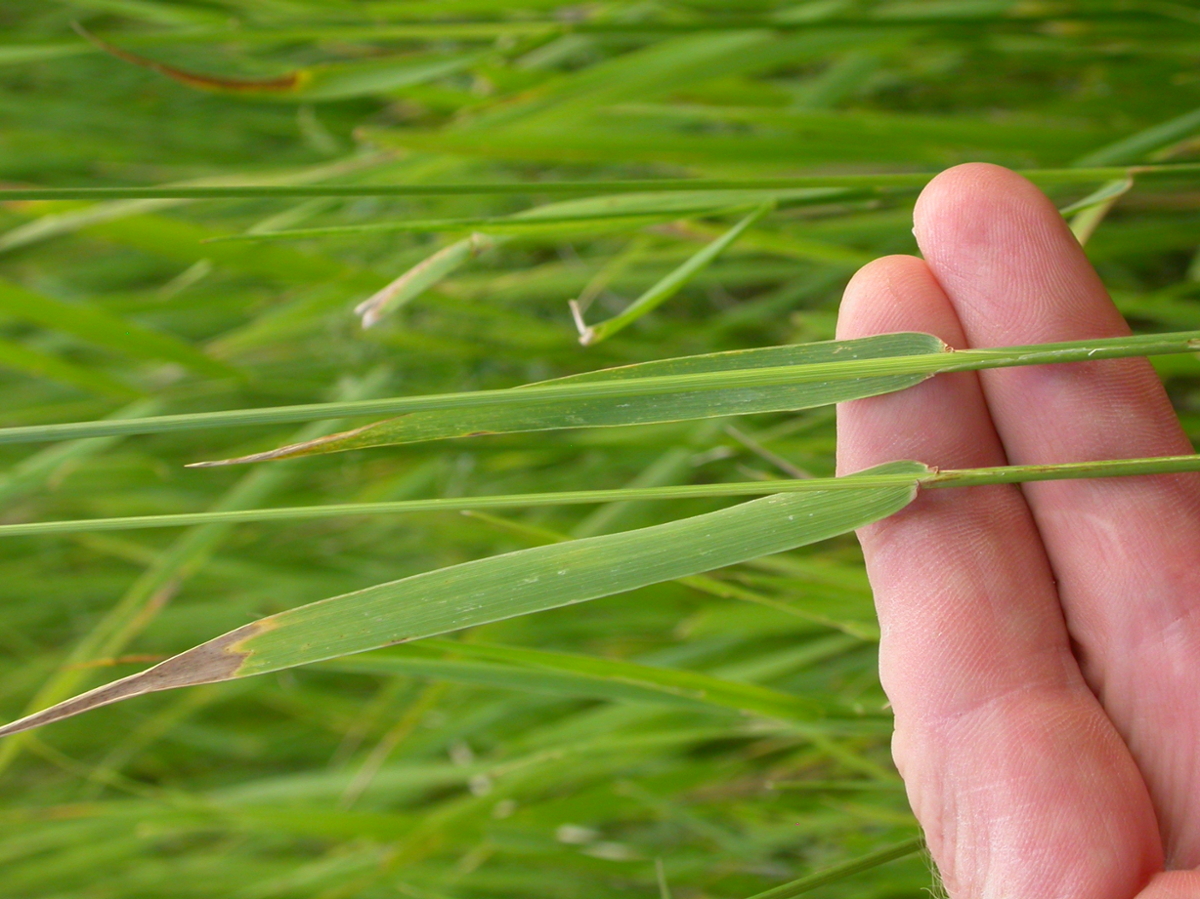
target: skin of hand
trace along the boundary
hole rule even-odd
[[[892,752],[948,894],[956,899],[1196,899],[1200,892],[1200,730],[1200,475],[1184,474],[926,491],[904,511],[859,531],[881,625],[880,674],[896,717]],[[1031,183],[1002,167],[971,163],[943,172],[926,187],[915,206],[915,233],[924,259],[895,255],[874,261],[856,274],[845,292],[836,335],[842,339],[903,330],[932,332],[957,349],[1122,336],[1130,331],[1055,206]],[[838,411],[839,472],[848,473],[892,459],[914,459],[945,468],[1059,462],[1192,453],[1159,379],[1144,358],[945,374],[903,392],[843,404]]]

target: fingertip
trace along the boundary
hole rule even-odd
[[[1200,872],[1192,871],[1173,870],[1160,873],[1153,877],[1145,889],[1139,893],[1136,899],[1194,899],[1200,895]]]
[[[874,260],[858,271],[847,285],[839,312],[836,334],[839,339],[849,339],[883,333],[916,330],[935,334],[948,344],[958,347],[963,345],[962,331],[953,309],[929,267],[921,258],[905,255],[893,255]]]
[[[1016,172],[992,164],[974,163],[954,167],[936,176],[924,189],[914,209],[914,231],[923,256],[952,301],[974,345],[987,346],[1004,332],[1027,334],[1022,342],[1045,342],[1070,338],[1058,335],[1095,336],[1124,333],[1124,324],[1062,215],[1037,186]]]
[[[923,253],[928,257],[930,250],[937,250],[937,245],[929,245],[929,238],[935,237],[939,231],[950,229],[964,240],[974,237],[985,244],[994,238],[993,230],[1013,219],[1027,221],[1031,214],[1035,216],[1050,212],[1058,219],[1057,210],[1044,194],[1029,180],[1012,170],[989,163],[966,163],[941,172],[928,183],[918,198],[914,211],[914,230]]]

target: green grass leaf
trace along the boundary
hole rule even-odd
[[[917,191],[937,175],[937,171],[921,172],[745,176],[716,178],[674,178],[593,180],[495,181],[362,185],[233,185],[211,186],[164,185],[145,187],[6,187],[0,190],[0,201],[275,198],[549,195],[590,195],[690,191],[796,190],[806,188]],[[1019,173],[1043,188],[1104,182],[1136,175],[1141,182],[1164,183],[1194,181],[1200,174],[1200,163],[1117,165],[1071,168],[1019,169]],[[387,145],[388,132],[363,131],[363,136]]]
[[[586,346],[605,340],[651,311],[676,294],[699,272],[713,261],[746,231],[776,207],[772,201],[762,204],[725,233],[702,249],[640,296],[619,314],[590,327],[583,323],[582,315],[577,306],[572,306],[580,331],[580,342]]]
[[[145,693],[261,674],[594,599],[706,571],[827,539],[883,518],[907,506],[916,495],[918,479],[930,470],[920,463],[900,462],[877,467],[862,474],[910,474],[909,485],[767,497],[715,512],[637,530],[522,550],[394,581],[281,613],[239,628],[136,675],[112,683],[0,728],[2,737]]]
[[[0,368],[6,368],[36,379],[42,378],[70,386],[87,393],[123,400],[128,400],[143,396],[143,392],[101,371],[72,363],[56,355],[38,350],[19,342],[0,338]]]
[[[334,670],[376,674],[400,674],[441,678],[480,685],[541,692],[562,696],[689,706],[711,706],[793,722],[813,722],[823,711],[820,705],[804,698],[752,684],[740,683],[700,673],[627,661],[510,646],[431,639],[411,647],[396,647],[334,661],[322,665]],[[831,730],[846,726],[830,721]]]
[[[418,412],[310,442],[226,461],[230,463],[253,462],[453,437],[579,427],[614,426],[722,417],[735,414],[802,409],[902,389],[925,380],[925,374],[906,374],[812,381],[801,386],[793,385],[718,389],[684,390],[652,395],[619,394],[610,400],[592,401],[542,396],[520,404],[521,391],[626,382],[632,386],[644,379],[742,372],[787,366],[820,366],[843,361],[942,353],[945,344],[931,335],[909,333],[850,340],[736,351],[652,362],[572,376],[515,389],[512,394],[518,405],[483,409]]]
[[[113,315],[98,307],[81,303],[70,303],[32,291],[22,286],[0,278],[0,313],[74,336],[86,342],[140,359],[174,362],[198,373],[216,377],[240,377],[238,370],[201,352],[179,338],[147,328],[129,320]]]
[[[935,373],[997,367],[1099,359],[1156,352],[1189,352],[1200,339],[1195,331],[1176,334],[1012,348],[984,349],[949,352],[939,339],[927,334],[901,333],[849,340],[730,352],[647,363],[579,375],[491,394],[497,404],[468,402],[431,411],[416,409],[403,417],[368,425],[316,441],[217,462],[193,463],[195,467],[256,462],[444,438],[566,428],[625,425],[710,418],[770,411],[798,410],[892,392],[913,386]],[[0,442],[21,430],[0,430]]]

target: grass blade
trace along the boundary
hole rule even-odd
[[[762,204],[719,238],[706,246],[644,293],[621,313],[594,326],[585,326],[577,306],[571,305],[580,328],[580,343],[586,346],[605,340],[654,309],[673,296],[687,284],[693,276],[707,266],[760,219],[775,208],[773,201]]]
[[[928,470],[921,464],[899,461],[863,473],[908,475],[906,485],[766,497],[716,512],[632,531],[532,548],[409,577],[304,606],[246,625],[132,676],[114,682],[0,728],[0,736],[10,735],[145,693],[275,671],[619,593],[805,545],[843,534],[901,510],[916,496],[918,479]]]
[[[937,372],[1101,358],[1113,351],[1137,355],[1150,346],[1169,347],[1171,352],[1186,352],[1194,346],[1188,334],[1125,338],[1068,345],[949,352],[931,335],[904,333],[867,338],[713,354],[610,369],[519,388],[494,407],[417,412],[313,441],[228,460],[194,463],[194,467],[255,462],[444,438],[591,426],[612,426],[709,418],[769,411],[797,410],[890,392],[912,386]],[[600,394],[613,400],[605,403],[594,395],[562,397],[566,392],[622,380],[631,387],[628,393]],[[702,389],[643,393],[639,388],[685,381]],[[705,388],[705,379],[719,377],[752,385]],[[536,393],[540,401],[523,404],[519,400]],[[790,376],[775,382],[771,371]]]
[[[468,261],[494,245],[495,241],[483,234],[477,233],[442,248],[355,307],[355,313],[361,316],[363,328],[373,327],[389,312],[401,307],[450,275]]]
[[[793,206],[821,203],[857,195],[846,188],[763,191],[750,190],[655,192],[611,195],[543,204],[511,215],[475,218],[385,221],[351,225],[248,232],[214,239],[207,242],[255,241],[388,233],[482,230],[488,233],[527,235],[543,232],[552,235],[575,229],[624,228],[698,215],[713,215],[737,211],[765,203]]]
[[[613,400],[614,404],[601,407],[608,413],[634,398],[673,396],[698,392],[710,399],[722,390],[807,385],[778,410],[805,408],[903,389],[937,373],[1193,352],[1200,348],[1200,332],[1190,331],[1023,346],[946,351],[941,341],[929,334],[903,333],[852,341],[830,342],[646,363],[650,366],[689,364],[689,359],[715,359],[741,353],[799,352],[824,354],[826,361],[759,367],[738,367],[645,376],[646,368],[631,366],[513,389],[188,414],[122,421],[100,421],[0,428],[0,444],[43,441],[122,434],[140,434],[311,420],[360,415],[411,413],[453,409],[480,409],[511,407],[533,414],[548,401],[571,402],[583,409],[592,400]],[[868,352],[892,340],[897,355],[845,359],[852,349]],[[661,412],[639,421],[675,421],[687,419]],[[561,427],[581,427],[579,421],[557,425]],[[713,417],[708,413],[688,417]]]
[[[345,63],[317,65],[291,71],[276,77],[252,79],[224,77],[193,72],[128,51],[96,36],[75,24],[75,30],[99,49],[118,59],[156,72],[184,85],[203,91],[246,97],[297,102],[339,100],[390,91],[397,88],[422,83],[460,71],[483,58],[477,53],[456,55],[448,57],[388,58]]]
[[[555,195],[582,196],[669,191],[790,190],[805,188],[840,188],[918,190],[936,176],[937,172],[820,175],[737,178],[630,179],[585,181],[491,182],[355,185],[237,185],[204,187],[169,185],[137,187],[0,188],[0,201],[57,200],[304,198],[317,197],[369,197]],[[1123,179],[1135,174],[1139,181],[1193,180],[1200,176],[1200,162],[1163,165],[1132,165],[1020,170],[1021,174],[1042,187],[1085,184]]]
[[[853,875],[872,868],[919,852],[924,849],[924,837],[916,837],[839,864],[791,882],[754,895],[751,899],[789,899],[830,883],[835,883]]]
[[[25,458],[0,475],[0,503],[7,504],[38,489],[59,474],[112,447],[122,438],[116,437],[102,437],[58,444],[39,451]],[[116,418],[142,417],[157,412],[162,404],[158,399],[141,399],[118,410],[109,417]]]
[[[52,329],[64,332],[95,345],[126,354],[135,358],[175,362],[196,372],[215,377],[240,377],[240,373],[229,365],[207,356],[179,338],[143,327],[133,322],[111,314],[98,307],[81,303],[70,303],[32,291],[20,285],[0,278],[0,312]]]
[[[626,661],[517,647],[432,639],[417,646],[383,650],[326,664],[332,669],[370,673],[433,673],[440,664],[443,677],[471,679],[476,683],[538,689],[562,695],[635,701],[652,701],[717,707],[788,721],[811,721],[820,707],[816,704],[777,690],[728,680],[696,672]],[[470,663],[440,657],[441,653],[467,657]],[[508,679],[507,684],[485,679],[492,675]],[[539,686],[538,677],[546,678]]]
[[[623,396],[610,402],[582,402],[550,396],[525,404],[467,411],[447,410],[414,413],[314,441],[236,459],[228,463],[253,462],[452,437],[590,426],[612,426],[720,417],[728,415],[804,408],[902,389],[920,382],[926,376],[913,374],[846,380],[828,380],[799,387],[786,385],[708,390],[682,390],[669,395]],[[892,334],[850,341],[818,343],[721,353],[665,360],[593,372],[519,388],[518,393],[556,386],[565,388],[610,382],[641,383],[644,379],[742,372],[784,365],[803,366],[826,365],[845,360],[940,352],[944,344],[930,335]]]
[[[201,522],[178,537],[160,558],[142,573],[107,612],[67,654],[60,668],[38,691],[27,707],[32,710],[57,702],[72,692],[88,674],[79,665],[96,659],[118,655],[165,606],[184,581],[196,573],[229,535],[230,525],[218,519]],[[294,471],[262,469],[240,479],[214,503],[219,513],[262,502],[294,476]],[[378,371],[375,376],[347,384],[341,394],[347,396],[367,396],[377,388],[383,373]],[[0,746],[0,773],[8,767],[22,747],[21,739]],[[330,423],[311,423],[300,430],[315,435]]]
[[[215,524],[230,524],[271,521],[300,521],[362,515],[385,515],[422,512],[444,512],[504,508],[528,508],[579,504],[796,494],[902,485],[907,482],[908,474],[859,474],[852,480],[845,477],[680,485],[487,496],[481,496],[259,509],[241,509],[146,516],[0,524],[0,537],[60,534]],[[918,480],[922,487],[935,488],[976,486],[1004,483],[1200,472],[1200,455],[1179,456],[970,469],[930,470]]]
[[[35,349],[18,342],[0,338],[0,366],[34,378],[43,378],[76,388],[87,393],[128,401],[143,396],[143,392],[93,368],[86,368],[63,359],[58,356]]]

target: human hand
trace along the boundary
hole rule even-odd
[[[948,892],[955,899],[1191,899],[1199,895],[1200,813],[1200,477],[1175,475],[925,491],[908,509],[859,531],[881,623],[880,674],[895,714],[894,756]],[[1033,185],[1006,169],[972,163],[941,174],[922,193],[915,211],[915,232],[925,260],[894,255],[862,268],[847,287],[838,322],[839,339],[907,329],[932,332],[956,348],[1025,344],[1123,335],[1129,331],[1057,210]],[[888,460],[910,458],[943,467],[973,467],[1192,453],[1156,374],[1143,358],[942,375],[903,392],[839,406],[839,470],[847,474]]]

